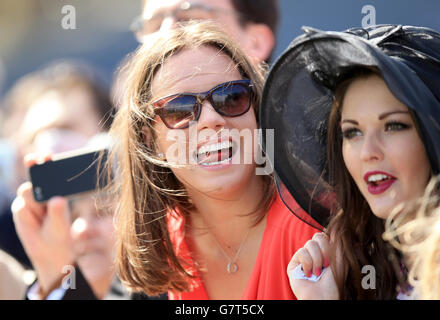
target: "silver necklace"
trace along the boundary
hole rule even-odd
[[[233,258],[232,260],[229,255],[228,255],[215,237],[212,232],[209,232],[217,245],[221,251],[228,261],[229,261],[227,265],[226,270],[229,274],[233,274],[237,272],[239,268],[237,262],[236,262],[239,255],[246,241],[248,236],[251,229],[252,228],[249,228],[241,243],[237,252]]]

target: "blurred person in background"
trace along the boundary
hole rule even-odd
[[[33,281],[34,275],[25,270],[19,262],[11,256],[2,250],[0,250],[0,300],[15,299],[21,299],[24,295],[29,282]],[[10,178],[11,164],[10,148],[8,144],[3,142],[0,139],[0,209],[8,203],[8,194],[10,190],[7,190]],[[4,70],[2,67],[2,61],[0,56],[0,94],[1,92],[4,75]],[[2,119],[0,114],[0,124]]]
[[[5,110],[4,135],[15,149],[15,180],[11,188],[24,181],[26,169],[19,159],[28,154],[46,154],[62,152],[83,147],[94,137],[106,131],[110,125],[113,109],[106,90],[93,70],[87,66],[76,62],[63,61],[54,63],[43,69],[27,75],[16,84],[7,95],[4,104]],[[113,266],[113,248],[114,244],[112,218],[110,214],[102,214],[95,205],[91,194],[82,198],[67,199],[58,197],[41,206],[37,219],[20,220],[15,226],[20,234],[26,253],[16,235],[11,213],[6,207],[0,218],[2,229],[0,233],[1,245],[28,267],[35,268],[38,279],[28,295],[29,298],[45,298],[45,270],[52,272],[58,268],[47,247],[54,246],[61,247],[72,255],[72,263],[76,268],[78,286],[76,290],[65,290],[50,298],[81,299],[123,298],[127,296],[115,276]],[[30,183],[25,183],[18,189],[30,192],[32,187]],[[53,211],[63,213],[64,220],[53,218]],[[37,294],[32,295],[32,289],[37,290]]]
[[[69,201],[63,197],[53,197],[45,205],[34,201],[31,182],[27,182],[20,186],[17,197],[13,203],[14,221],[21,240],[35,268],[37,280],[29,289],[27,293],[27,298],[33,300],[46,299],[50,300],[101,299],[127,299],[131,298],[130,294],[123,288],[115,273],[114,264],[114,250],[115,242],[112,210],[102,205],[107,201],[102,193],[96,192],[73,197]],[[33,166],[38,159],[31,155],[25,159],[26,166]],[[72,282],[66,288],[63,284],[69,272],[73,272]],[[57,262],[69,260],[68,264]]]
[[[112,209],[102,206],[107,201],[96,201],[104,196],[98,192],[68,198],[62,197],[53,197],[43,204],[34,201],[31,182],[25,182],[18,187],[17,196],[12,205],[15,227],[37,276],[37,280],[29,289],[26,295],[27,299],[136,299],[145,297],[141,295],[132,296],[123,288],[114,271],[114,250],[115,240],[113,234]],[[42,87],[41,91],[33,100],[24,117],[18,136],[20,156],[26,155],[24,162],[26,168],[41,162],[50,160],[50,154],[79,148],[84,146],[93,148],[107,146],[108,142],[104,133],[111,123],[113,108],[106,91],[98,91],[100,84],[88,77],[81,78],[80,69],[76,70],[73,65],[63,65],[52,67],[71,72],[59,72],[56,82]],[[74,268],[73,286],[62,287],[66,265]],[[59,255],[53,253],[54,248],[61,249],[62,255],[69,258],[69,264],[59,264]]]
[[[63,152],[83,147],[91,137],[106,131],[110,125],[112,104],[108,96],[108,92],[99,78],[96,71],[89,66],[77,61],[57,61],[42,69],[31,73],[23,77],[10,89],[2,103],[2,117],[1,134],[3,138],[3,144],[8,152],[12,170],[9,176],[8,194],[13,195],[20,184],[27,180],[27,173],[22,161],[25,155],[31,153],[42,154]],[[0,247],[16,258],[27,267],[32,267],[17,237],[12,219],[10,208],[13,197],[9,195],[9,201],[5,201],[0,210]]]
[[[32,271],[25,270],[21,264],[15,259],[4,251],[0,250],[0,300],[15,300],[22,299],[26,292],[29,282],[31,282],[35,279],[34,275]]]
[[[191,1],[175,0],[143,0],[143,14],[135,20],[132,25],[132,29],[139,42],[148,41],[148,36],[159,31],[165,31],[176,26],[180,22],[192,20],[213,20],[221,24],[225,31],[234,38],[249,57],[257,63],[270,60],[275,45],[277,29],[279,21],[279,9],[277,0],[195,0]]]

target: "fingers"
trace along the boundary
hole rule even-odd
[[[17,196],[13,203],[11,207],[12,211],[18,212],[19,215],[24,214],[28,214],[33,215],[33,219],[41,223],[46,213],[46,205],[35,201],[32,188],[32,182],[24,182],[17,190]],[[25,167],[30,168],[38,163],[42,163],[51,160],[53,154],[49,153],[38,155],[32,153],[25,156],[23,160]]]
[[[62,197],[55,197],[51,199],[45,204],[40,203],[35,200],[31,182],[25,182],[17,189],[17,196],[13,203],[15,203],[11,208],[16,212],[18,216],[29,215],[33,217],[26,217],[29,219],[34,219],[41,224],[46,217],[46,214],[55,224],[56,228],[64,228],[70,223],[68,209],[68,204],[66,199]],[[39,163],[43,163],[52,160],[52,153],[47,153],[39,155],[31,153],[25,156],[23,161],[25,166],[29,168]]]
[[[330,265],[330,241],[328,237],[325,233],[317,233],[313,236],[312,240],[319,246],[320,251],[322,255],[322,266],[326,268]]]
[[[294,268],[300,263],[304,272],[307,277],[311,277],[312,273],[317,276],[321,275],[322,271],[322,267],[328,267],[330,264],[330,244],[328,238],[325,234],[321,233],[316,233],[314,237],[305,244],[303,248],[300,249],[296,252],[288,266],[288,271]]]
[[[26,227],[30,227],[36,229],[41,225],[41,220],[29,210],[27,209],[23,198],[17,196],[12,203],[11,208],[13,215],[14,224],[16,228],[19,237],[22,229]]]
[[[14,200],[11,206],[11,212],[12,210],[14,224],[18,235],[27,253],[30,257],[34,254],[29,251],[32,246],[35,242],[35,236],[41,228],[44,218],[45,213],[44,206],[38,204],[33,200],[32,189],[32,185],[28,182],[20,186],[17,193],[17,196]]]
[[[29,154],[25,156],[23,160],[24,166],[27,168],[29,168],[36,164],[38,162],[36,154]]]
[[[64,230],[70,227],[70,219],[69,215],[68,202],[66,198],[59,196],[57,196],[50,199],[47,204],[47,213],[48,217],[52,220],[53,226],[58,230]]]
[[[311,264],[306,266],[307,267],[303,267],[304,272],[307,274],[312,273],[316,275],[317,276],[321,275],[323,263],[323,259],[320,247],[316,241],[310,240],[306,245],[309,253],[312,259]]]
[[[47,153],[39,155],[32,153],[30,154],[28,154],[24,157],[23,162],[26,168],[29,168],[38,163],[43,163],[48,161],[52,159],[52,153]]]
[[[294,269],[297,265],[301,264],[303,270],[307,277],[309,277],[312,275],[311,271],[313,267],[313,261],[311,256],[308,250],[304,247],[300,249],[299,249],[294,255],[288,266],[288,272]]]
[[[32,186],[31,182],[26,182],[19,186],[17,193],[17,198],[13,201],[17,203],[11,207],[13,212],[22,209],[30,210],[29,214],[35,215],[35,219],[42,221],[46,212],[46,205],[36,202],[33,195]]]

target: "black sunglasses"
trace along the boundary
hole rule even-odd
[[[220,115],[228,117],[237,117],[246,113],[250,108],[253,96],[252,84],[250,80],[237,80],[220,84],[206,92],[200,93],[187,93],[177,94],[165,97],[153,102],[155,110],[155,114],[159,116],[166,126],[171,129],[180,129],[187,128],[191,121],[197,121],[200,116],[203,101],[208,100],[213,107]]]

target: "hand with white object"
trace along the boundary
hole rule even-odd
[[[305,244],[303,248],[299,249],[292,258],[287,268],[287,272],[292,290],[298,300],[335,300],[339,299],[339,293],[330,264],[330,239],[323,233],[317,233]]]
[[[298,279],[306,280],[314,282],[320,281],[319,280],[327,269],[328,268],[322,268],[322,271],[319,276],[313,274],[309,277],[307,277],[307,276],[304,272],[301,264],[299,264],[292,270],[290,270],[289,277],[290,281]]]

